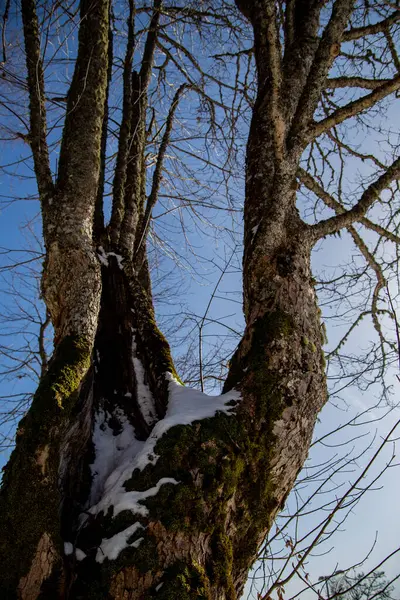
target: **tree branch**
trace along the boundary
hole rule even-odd
[[[138,222],[143,213],[145,198],[145,173],[144,154],[146,139],[145,131],[146,127],[147,92],[151,77],[154,54],[157,42],[160,11],[162,0],[154,0],[153,11],[144,49],[140,73],[132,72],[132,106],[130,136],[130,147],[124,195],[124,214],[121,226],[120,243],[128,255],[132,257],[136,235]]]
[[[8,19],[11,0],[6,0],[5,8],[4,11],[3,15],[2,34],[2,45],[3,59],[3,63],[5,63],[7,59],[6,54],[6,38],[5,36],[6,26]]]
[[[67,110],[60,152],[57,192],[63,198],[62,219],[66,222],[69,218],[72,232],[76,227],[91,238],[93,226],[93,213],[97,195],[101,162],[101,143],[108,74],[109,12],[109,0],[100,0],[94,4],[91,0],[81,0],[81,23],[79,31],[79,48],[73,78],[68,95]]]
[[[108,65],[107,84],[104,105],[104,113],[103,118],[100,157],[100,170],[98,187],[94,212],[93,227],[94,240],[99,241],[104,231],[104,212],[103,201],[105,181],[106,164],[107,144],[108,131],[109,111],[108,103],[109,97],[110,86],[112,75],[113,53],[113,33],[110,21],[108,37],[109,38],[108,51]]]
[[[400,89],[400,74],[393,79],[384,84],[370,93],[338,109],[325,119],[315,123],[309,130],[307,136],[307,140],[310,141],[335,126],[369,108],[392,93]]]
[[[336,0],[333,6],[331,17],[322,35],[305,85],[302,92],[293,121],[292,130],[290,134],[289,147],[291,147],[297,152],[303,148],[307,143],[304,138],[304,133],[307,129],[309,123],[320,100],[321,94],[326,85],[326,79],[331,66],[337,54],[337,47],[342,38],[343,31],[347,24],[353,9],[353,3],[346,0]]]
[[[391,15],[385,19],[379,22],[362,27],[352,28],[344,32],[342,39],[342,41],[350,41],[357,40],[368,35],[373,35],[379,33],[383,31],[400,20],[400,11],[397,10]]]
[[[49,154],[47,142],[47,129],[45,99],[43,64],[41,56],[39,29],[35,0],[22,0],[21,4],[24,33],[27,74],[30,104],[30,127],[29,140],[33,156],[35,173],[39,192],[42,203],[46,204],[53,193],[54,187],[49,160]]]
[[[393,80],[385,79],[369,79],[361,77],[344,77],[340,77],[327,79],[326,85],[327,89],[354,88],[362,88],[367,89],[374,90],[378,88],[391,82]]]
[[[134,256],[138,255],[140,249],[146,238],[150,222],[153,209],[157,201],[159,191],[162,179],[162,171],[167,148],[169,143],[172,130],[175,113],[181,97],[186,90],[192,87],[188,84],[182,84],[178,89],[174,97],[167,117],[164,134],[161,143],[153,176],[151,192],[148,198],[144,215],[141,223],[140,232],[135,241]]]
[[[362,195],[358,203],[351,209],[340,214],[320,222],[312,226],[312,235],[315,240],[338,231],[344,227],[348,227],[353,223],[362,219],[367,211],[378,198],[380,193],[387,188],[395,180],[400,177],[400,158],[397,158],[378,179],[367,188]]]
[[[162,0],[154,0],[154,5],[152,17],[149,28],[149,32],[146,41],[140,73],[141,87],[147,90],[150,81],[154,55],[158,32],[158,26],[160,15],[160,11],[162,4]]]
[[[354,242],[364,257],[367,263],[374,272],[376,276],[377,281],[373,291],[371,309],[371,314],[374,327],[378,335],[382,349],[382,355],[385,356],[384,348],[384,339],[382,329],[378,317],[378,310],[379,293],[386,285],[386,283],[382,269],[368,248],[364,241],[352,225],[348,229],[348,230]]]
[[[389,27],[387,27],[384,32],[385,37],[386,37],[389,49],[393,60],[393,64],[394,64],[398,73],[400,73],[400,62],[398,54],[392,37],[390,31]]]
[[[346,213],[346,209],[326,191],[322,187],[312,176],[300,167],[297,172],[297,176],[301,182],[311,191],[324,202],[325,205],[334,210],[337,215]],[[400,237],[380,226],[374,223],[369,219],[363,216],[359,221],[362,225],[378,234],[395,243],[400,245]]]
[[[112,210],[109,228],[112,242],[117,244],[119,240],[120,229],[124,214],[124,189],[127,173],[127,166],[131,133],[132,103],[132,66],[135,42],[134,28],[135,24],[135,4],[134,0],[129,0],[129,15],[127,20],[128,28],[128,35],[123,74],[123,95],[122,118],[119,131],[118,146],[118,150],[114,175]]]

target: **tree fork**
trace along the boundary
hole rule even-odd
[[[157,597],[166,598],[205,598],[209,600],[229,600],[239,597],[260,544],[292,486],[306,456],[316,416],[326,399],[323,358],[320,353],[321,333],[314,292],[310,280],[303,287],[307,299],[299,297],[300,289],[292,269],[277,278],[282,286],[281,293],[275,287],[274,294],[283,301],[269,309],[249,326],[242,342],[232,361],[225,391],[233,387],[241,391],[242,399],[231,416],[223,414],[188,425],[178,425],[167,431],[153,450],[159,457],[156,463],[134,471],[125,483],[126,492],[144,492],[160,485],[156,496],[145,499],[146,515],[126,510],[113,517],[113,511],[96,513],[81,529],[76,540],[76,548],[86,556],[76,564],[76,578],[70,598],[96,598],[108,593],[112,598],[135,600]],[[132,527],[135,529],[126,548],[113,560],[101,559],[101,547],[105,541]],[[302,252],[299,257],[290,256],[298,269],[309,267],[301,264],[308,252]],[[298,310],[302,302],[306,303],[304,320]]]

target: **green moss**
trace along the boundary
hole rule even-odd
[[[2,567],[3,590],[15,590],[19,579],[28,572],[39,541],[44,532],[49,535],[55,548],[61,551],[62,543],[60,536],[60,498],[58,482],[59,456],[59,440],[57,436],[62,430],[78,397],[79,386],[88,368],[90,357],[89,346],[82,339],[67,337],[57,348],[46,375],[42,378],[29,411],[19,425],[16,446],[4,472],[3,483],[0,494],[0,518],[2,525],[2,534],[0,538],[0,563]],[[24,536],[15,536],[17,531],[24,531]]]
[[[213,559],[211,565],[211,578],[214,583],[226,590],[226,594],[227,600],[234,599],[235,595],[232,577],[233,551],[231,539],[225,534],[221,527],[218,527],[215,532],[212,539],[211,546],[213,553]]]
[[[328,344],[328,340],[326,326],[324,322],[322,322],[321,325],[321,332],[322,344]]]
[[[129,560],[124,564],[133,564],[141,573],[145,573],[149,571],[155,572],[159,566],[159,562],[157,546],[154,536],[149,535],[145,535],[144,539],[136,549],[127,549],[124,551],[129,553],[130,562]],[[120,556],[120,561],[125,557],[122,553]],[[129,556],[126,553],[125,556]]]
[[[56,359],[58,368],[50,385],[50,388],[56,399],[57,403],[60,408],[65,408],[72,394],[77,391],[83,377],[90,365],[90,349],[85,339],[75,338],[71,336],[65,339],[60,346]]]
[[[156,591],[155,589],[152,595],[159,600],[211,600],[210,584],[203,568],[197,563],[193,561],[189,566],[179,561],[166,570],[160,582],[163,585]]]
[[[39,425],[40,431],[49,429],[51,425],[51,419],[58,418],[66,418],[77,397],[76,393],[90,364],[90,348],[86,340],[73,336],[67,336],[59,345],[50,363],[48,371],[42,379],[33,400],[31,408],[27,416],[27,424],[32,420],[31,429]],[[60,409],[67,410],[66,414],[60,416]]]
[[[250,368],[252,372],[261,371],[265,371],[265,367],[268,349],[273,341],[281,338],[290,337],[294,331],[294,322],[292,317],[288,314],[279,310],[267,313],[254,322],[252,332],[247,335],[252,339],[244,338],[232,358],[229,374],[224,386],[224,392],[235,387],[240,383],[248,369]],[[251,349],[246,352],[245,350],[248,345]],[[260,383],[263,385],[265,378]]]

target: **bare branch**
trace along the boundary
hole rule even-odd
[[[26,59],[30,105],[30,125],[29,140],[32,150],[38,187],[42,202],[46,203],[52,194],[54,187],[50,167],[47,140],[47,130],[45,98],[43,64],[41,56],[38,22],[35,0],[22,0],[21,4],[24,32]]]
[[[297,175],[300,181],[311,191],[324,202],[325,205],[334,210],[337,215],[346,213],[346,209],[326,191],[322,187],[312,176],[300,167],[297,172]],[[367,228],[373,231],[379,235],[397,244],[400,244],[400,237],[373,222],[369,218],[363,217],[358,221]]]
[[[331,17],[321,37],[307,80],[300,97],[290,134],[289,147],[294,149],[297,154],[300,148],[304,148],[308,141],[312,140],[311,135],[304,141],[304,131],[308,128],[308,124],[312,117],[320,99],[323,90],[326,84],[326,79],[330,68],[337,54],[336,49],[342,38],[343,31],[347,24],[353,9],[353,3],[346,0],[336,0],[333,6]]]
[[[8,21],[9,10],[10,8],[11,0],[6,0],[5,8],[4,11],[3,15],[2,34],[2,45],[3,59],[3,63],[5,63],[7,59],[6,54],[6,46],[7,44],[5,34],[7,21]]]
[[[139,74],[134,71],[132,75],[132,107],[130,133],[131,137],[124,194],[124,216],[121,224],[120,243],[130,257],[134,249],[135,236],[138,222],[144,210],[145,194],[145,180],[144,151],[146,140],[145,132],[146,122],[146,112],[148,101],[147,92],[150,81],[158,33],[158,26],[160,15],[161,0],[155,0],[149,29],[146,40],[141,67]]]
[[[379,101],[400,89],[400,74],[393,79],[390,80],[370,93],[338,109],[329,116],[311,126],[307,134],[308,142],[314,138],[319,136],[334,126],[339,124],[347,119],[356,115],[372,107]]]
[[[162,178],[162,172],[166,153],[169,143],[172,131],[175,113],[181,98],[185,91],[191,87],[189,84],[182,84],[178,89],[173,99],[166,121],[164,133],[157,158],[156,166],[154,171],[151,191],[147,201],[145,212],[142,221],[140,231],[135,243],[134,255],[137,255],[147,235],[153,209],[157,201]]]
[[[132,65],[135,41],[134,29],[135,17],[135,4],[133,0],[129,0],[129,15],[127,20],[128,28],[128,35],[127,44],[124,62],[123,81],[123,96],[122,117],[119,130],[118,149],[113,184],[113,195],[112,210],[109,228],[111,238],[114,243],[118,242],[121,224],[123,219],[124,211],[124,187],[126,179],[126,174],[131,130],[132,102]]]
[[[400,177],[400,157],[392,163],[382,175],[365,190],[357,204],[349,210],[343,213],[320,222],[312,226],[313,236],[315,240],[334,233],[345,227],[349,227],[354,222],[359,221],[363,218],[367,211],[378,198],[380,193],[389,187],[392,182]]]
[[[72,81],[68,95],[67,110],[60,152],[57,192],[60,196],[64,196],[63,211],[71,220],[68,226],[85,231],[91,239],[93,213],[97,194],[100,170],[100,153],[108,73],[109,7],[109,0],[101,0],[94,5],[90,0],[82,0],[80,7],[81,21],[79,32],[79,48]],[[45,233],[49,235],[46,226],[47,213],[44,214]]]
[[[400,11],[396,10],[392,15],[381,21],[365,26],[356,28],[352,28],[344,32],[342,39],[344,41],[348,41],[357,40],[364,37],[368,35],[373,35],[385,31],[387,28],[396,23],[400,20]]]
[[[370,79],[359,77],[350,77],[342,76],[344,77],[331,78],[327,79],[327,89],[350,88],[362,88],[367,89],[374,90],[382,86],[391,82],[391,80],[385,79]]]

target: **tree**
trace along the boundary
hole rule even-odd
[[[337,598],[340,600],[371,600],[374,598],[381,600],[390,599],[393,588],[387,581],[385,577],[385,572],[379,571],[367,574],[359,573],[350,574],[345,572],[340,572],[328,578],[319,578],[326,581],[325,585],[326,589],[326,597],[333,598]],[[324,597],[322,591],[320,596]]]
[[[308,453],[316,418],[327,398],[322,330],[310,264],[311,251],[318,241],[346,228],[377,279],[370,310],[383,354],[388,345],[379,321],[382,270],[355,223],[397,244],[396,222],[389,214],[383,227],[371,211],[388,193],[394,215],[400,163],[392,148],[380,159],[356,198],[347,199],[342,185],[336,197],[325,188],[325,177],[312,176],[313,152],[321,152],[322,164],[330,164],[326,145],[366,158],[344,140],[340,126],[354,118],[363,126],[364,114],[400,88],[395,38],[399,16],[397,7],[384,2],[366,6],[345,0],[322,4],[305,0],[277,3],[266,0],[190,4],[182,7],[155,0],[152,8],[129,2],[126,49],[122,70],[122,115],[117,123],[110,118],[113,16],[109,0],[80,0],[79,31],[73,77],[65,97],[51,100],[58,105],[66,99],[62,138],[54,181],[47,120],[48,105],[39,27],[49,27],[56,11],[64,11],[66,21],[74,29],[75,7],[21,0],[30,119],[28,135],[40,199],[46,257],[41,288],[54,330],[54,351],[28,411],[18,427],[16,447],[5,470],[0,500],[1,590],[4,598],[238,598],[258,549],[292,487]],[[235,29],[253,37],[254,48],[237,48],[223,56],[255,65],[257,78],[254,104],[245,80],[241,95],[253,107],[246,156],[243,277],[245,332],[230,362],[222,397],[209,397],[181,387],[167,342],[155,323],[146,241],[159,193],[178,104],[185,93],[196,93],[209,111],[212,126],[217,126],[217,111],[227,114],[224,100],[211,100],[204,87],[204,68],[195,63],[198,82],[175,60],[171,46],[193,63],[194,56],[185,49],[186,37],[171,36],[180,21],[199,29],[209,21],[220,21],[222,35],[236,43]],[[162,129],[156,137],[157,152],[151,182],[146,187],[147,139],[156,119],[149,108],[154,57],[158,48],[184,80],[174,80],[174,94]],[[311,224],[295,205],[300,184],[336,213]],[[111,123],[118,128],[110,221],[105,225],[107,141]],[[110,464],[109,443],[118,444],[116,461]],[[134,24],[137,14],[150,15],[144,27]],[[377,39],[378,57],[369,49],[370,38]],[[213,75],[214,86],[227,86]]]

